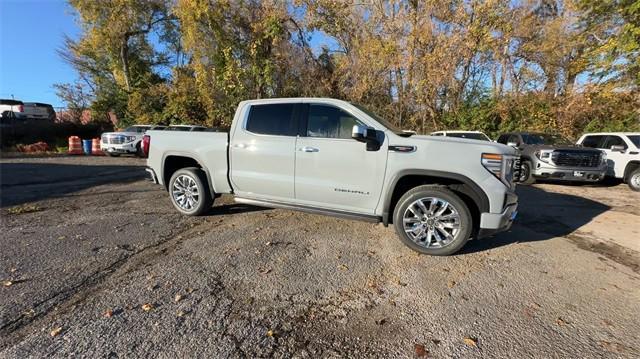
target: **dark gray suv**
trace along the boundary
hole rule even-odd
[[[497,142],[515,147],[521,152],[521,165],[519,182],[523,184],[532,184],[537,179],[547,179],[571,181],[596,182],[600,181],[604,178],[606,171],[606,154],[601,150],[578,147],[560,136],[542,133],[522,132],[505,133],[498,137]]]

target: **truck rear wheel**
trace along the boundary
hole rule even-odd
[[[213,203],[213,197],[210,192],[206,176],[201,169],[194,167],[178,169],[171,177],[168,188],[171,200],[175,208],[180,212],[186,215],[193,216],[197,216],[202,214],[209,210]]]
[[[470,212],[463,200],[451,191],[443,187],[424,185],[413,188],[401,197],[394,211],[394,224],[397,234],[403,243],[412,249],[421,253],[441,256],[450,255],[460,250],[470,238],[473,224]]]

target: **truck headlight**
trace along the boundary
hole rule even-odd
[[[601,160],[603,164],[606,164],[607,162],[607,153],[603,151],[601,151]]]
[[[481,157],[481,162],[484,167],[509,188],[513,187],[513,175],[514,165],[516,157],[507,155],[488,153],[483,153]]]
[[[541,161],[546,163],[550,163],[551,161],[552,154],[553,150],[539,150],[535,152],[535,156]]]

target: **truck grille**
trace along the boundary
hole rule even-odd
[[[121,144],[125,143],[125,137],[123,136],[103,136],[102,138],[102,142],[105,144]]]
[[[582,151],[557,150],[552,153],[552,160],[554,164],[558,166],[569,167],[599,167],[601,160],[601,154],[599,153]]]

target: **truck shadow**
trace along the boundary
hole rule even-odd
[[[610,209],[610,207],[602,203],[581,197],[560,193],[548,192],[533,186],[519,186],[517,190],[519,197],[519,212],[518,217],[510,230],[491,237],[470,241],[459,254],[479,252],[515,243],[541,241],[559,237],[567,236],[588,223],[596,217]]]
[[[213,216],[228,215],[246,213],[262,211],[273,210],[271,208],[255,206],[237,203],[231,203],[218,205],[213,206],[204,216]]]
[[[134,182],[145,178],[146,174],[143,167],[132,165],[81,165],[50,163],[18,162],[0,163],[0,207],[6,207],[20,205],[25,203],[59,197],[93,187],[108,184],[124,184]]]

